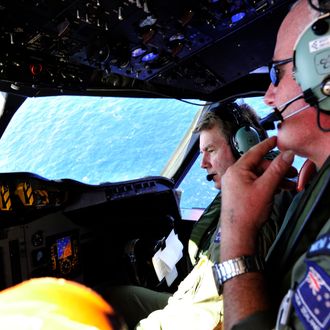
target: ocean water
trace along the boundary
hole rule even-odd
[[[107,181],[119,181],[149,175],[159,175],[183,134],[183,130],[190,124],[198,108],[184,103],[167,100],[152,100],[148,102],[140,99],[101,98],[97,97],[50,97],[52,98],[28,99],[14,117],[0,141],[0,149],[1,153],[0,166],[2,172],[11,171],[30,171],[52,179],[67,178],[72,178],[88,183],[97,183]]]

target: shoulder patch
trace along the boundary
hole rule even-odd
[[[312,244],[307,253],[307,257],[309,257],[317,255],[326,254],[330,255],[330,234],[325,234],[327,235],[324,235],[319,238]]]
[[[307,270],[304,278],[298,285],[293,298],[293,305],[299,319],[307,330],[325,329],[330,329],[330,276],[320,267],[316,263],[308,261],[307,264]]]

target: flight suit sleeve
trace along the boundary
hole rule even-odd
[[[282,190],[274,196],[273,206],[270,215],[269,220],[265,223],[261,229],[259,236],[258,245],[259,254],[265,257],[267,254],[271,245],[272,245],[277,235],[285,217],[285,215],[292,201],[295,194],[294,192]]]

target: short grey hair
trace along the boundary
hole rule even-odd
[[[235,120],[235,116],[229,113],[232,111],[232,105],[221,105],[209,110],[202,115],[195,128],[193,133],[199,133],[203,131],[211,129],[216,126],[217,126],[228,142],[238,129],[238,124]],[[262,140],[267,137],[267,133],[261,126],[259,122],[260,119],[252,107],[245,103],[240,104],[235,107],[239,113],[243,122],[255,128],[258,132]]]

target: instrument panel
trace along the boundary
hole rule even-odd
[[[27,1],[23,0],[1,1],[0,10],[0,19],[2,23],[2,32],[0,36],[0,83],[14,92],[31,96],[67,93],[104,93],[108,90],[117,89],[143,90],[158,93],[170,94],[173,88],[183,87],[195,97],[201,93],[205,97],[224,85],[245,75],[266,63],[271,58],[276,31],[282,15],[286,12],[289,1],[283,0],[183,0],[179,1],[169,0],[165,2],[161,0],[118,0],[114,1],[98,0]]]
[[[125,244],[134,237],[152,237],[158,239],[164,236],[173,228],[174,222],[181,218],[176,194],[172,180],[162,177],[151,177],[117,183],[105,183],[98,185],[90,185],[70,179],[50,180],[29,172],[0,173],[0,270],[0,289],[13,285],[31,277],[52,276],[68,278],[93,284],[106,275],[105,269],[111,269],[114,264],[119,268]]]
[[[54,212],[60,209],[65,213],[71,213],[75,211],[102,204],[107,204],[107,207],[113,207],[121,201],[126,200],[134,201],[134,199],[149,196],[163,194],[173,193],[173,182],[163,177],[152,177],[115,183],[103,183],[99,185],[91,185],[70,179],[50,180],[29,172],[19,172],[17,173],[0,173],[0,217],[2,221],[0,224],[0,228],[8,224],[19,224],[20,221],[25,222],[48,212]],[[5,220],[13,221],[10,223]]]

